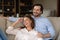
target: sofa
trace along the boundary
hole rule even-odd
[[[51,22],[53,25],[55,29],[56,33],[55,38],[54,36],[54,40],[60,40],[60,35],[59,37],[60,33],[60,17],[47,17]],[[0,18],[0,27],[3,31],[4,32],[6,33],[6,28],[12,24],[13,22],[10,21],[4,18]],[[8,39],[9,40],[14,40],[15,35],[14,37],[14,35],[10,35],[6,34]],[[21,23],[17,25],[16,26],[15,28],[22,26],[23,26]]]

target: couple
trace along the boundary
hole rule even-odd
[[[35,4],[35,5],[33,5],[33,16],[31,16],[34,20],[35,21],[35,27],[33,28],[33,23],[32,26],[31,25],[32,22],[31,22],[31,20],[29,20],[30,18],[27,17],[24,17],[24,25],[25,25],[25,28],[24,29],[21,29],[22,32],[24,30],[24,33],[25,31],[30,33],[31,32],[31,34],[33,34],[33,36],[27,33],[27,36],[29,35],[29,37],[26,37],[29,38],[30,37],[30,38],[33,38],[33,36],[36,36],[37,39],[41,39],[41,40],[53,40],[54,35],[55,36],[55,31],[51,23],[50,22],[47,18],[45,18],[40,15],[43,13],[43,6],[41,4]],[[15,18],[12,18],[10,17],[10,18],[8,18],[10,21],[16,21],[16,22],[12,24],[10,27],[8,27],[7,32],[9,34],[11,33],[9,31],[11,31],[11,32],[14,31],[15,32],[13,29],[14,26],[15,26],[16,23],[18,23],[19,21],[16,21],[16,19]],[[21,34],[21,36],[24,35],[23,33],[20,32],[14,33],[14,34],[17,34],[16,38],[14,38],[18,40],[19,36]],[[26,21],[26,19],[29,20],[29,22],[28,21]],[[30,27],[27,27],[29,25]],[[32,30],[32,29],[34,29],[34,30]],[[35,35],[35,33],[37,34]],[[32,32],[35,31],[35,32]],[[12,29],[10,30],[10,29]],[[29,31],[30,30],[30,32]],[[36,32],[36,31],[38,31]],[[24,37],[25,38],[25,36]],[[19,20],[19,19],[18,19]],[[31,29],[31,30],[30,29]],[[17,31],[17,30],[16,30]],[[39,32],[39,33],[38,32]],[[12,34],[13,34],[13,33]],[[20,33],[20,34],[19,34]],[[34,34],[33,33],[34,33]],[[37,35],[37,36],[36,36]],[[32,37],[31,37],[32,36]],[[43,38],[43,39],[42,39]]]

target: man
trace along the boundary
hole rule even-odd
[[[32,16],[35,20],[35,25],[36,23],[35,27],[35,31],[36,30],[41,33],[38,35],[41,36],[45,39],[43,40],[52,40],[55,35],[55,31],[52,25],[48,19],[41,16],[41,15],[43,12],[43,6],[40,4],[37,4],[33,5],[33,16]]]
[[[44,17],[41,16],[41,15],[43,12],[43,6],[40,4],[36,4],[34,5],[33,6],[33,13],[32,17],[34,18],[35,22],[35,30],[39,32],[38,36],[42,37],[44,40],[53,40],[53,38],[55,35],[55,31],[52,25],[48,19]],[[10,19],[9,17],[10,21],[16,21],[17,19],[16,17],[16,19],[12,17]]]

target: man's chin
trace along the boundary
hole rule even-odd
[[[33,15],[36,17],[41,16],[39,15]]]

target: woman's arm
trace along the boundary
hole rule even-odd
[[[14,27],[19,23],[23,21],[23,18],[20,18],[10,26]]]
[[[14,27],[20,22],[19,19],[10,26]]]
[[[10,26],[7,28],[6,33],[16,35],[16,34],[19,30],[18,29],[14,29],[14,28],[18,23],[22,21],[23,20],[19,18],[19,19]]]

